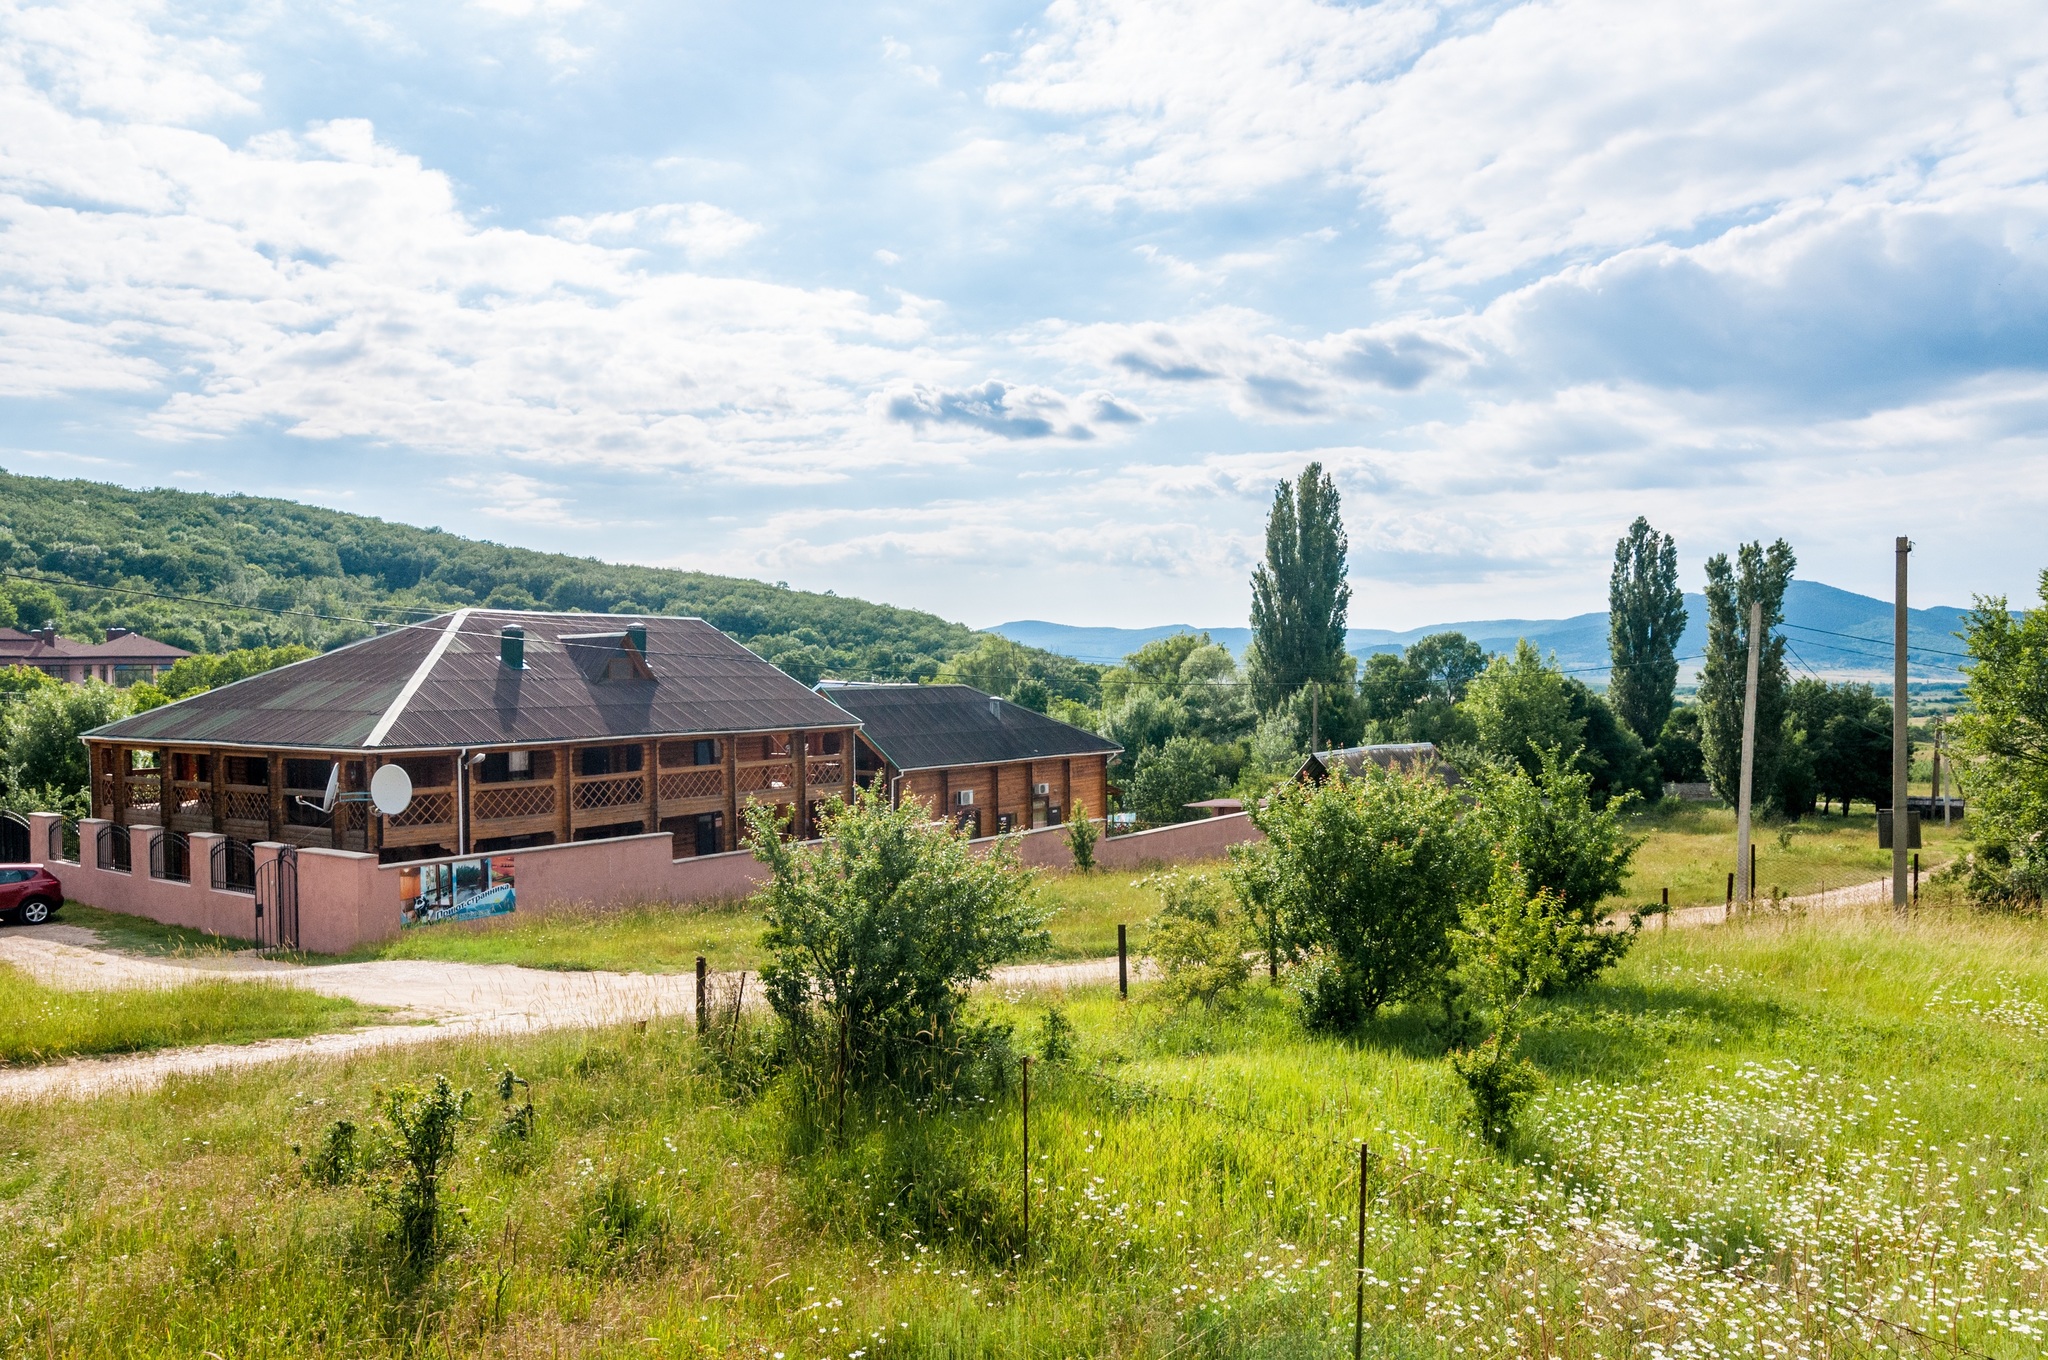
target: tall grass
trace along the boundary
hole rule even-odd
[[[879,1356],[1335,1356],[1349,1353],[1358,1138],[1370,1139],[1376,1166],[1368,1221],[1368,1354],[1445,1356],[1871,1355],[1915,1352],[1897,1323],[1998,1358],[2039,1355],[2048,1318],[2048,1200],[2032,1169],[2048,1151],[2048,1095],[2038,1048],[2048,1025],[2048,929],[2036,923],[1931,914],[1903,927],[1882,916],[1777,920],[1649,937],[1600,985],[1539,1007],[1526,1046],[1550,1082],[1505,1159],[1466,1133],[1464,1099],[1423,1014],[1395,1010],[1347,1043],[1305,1037],[1284,990],[1257,985],[1241,1010],[1176,1012],[1103,989],[1058,998],[1078,1030],[1078,1055],[1034,1070],[1031,1235],[1022,1233],[1023,1167],[1014,1094],[943,1104],[921,1117],[890,1100],[856,1107],[842,1142],[796,1110],[788,1083],[740,1097],[701,1067],[695,1031],[682,1026],[498,1040],[184,1082],[147,1096],[0,1112],[0,1353],[157,1356],[750,1354],[787,1360]],[[307,1176],[291,1146],[313,1147],[337,1117],[368,1123],[378,1090],[438,1073],[482,1089],[509,1060],[538,1092],[534,1135],[512,1156],[476,1124],[458,1144],[446,1260],[426,1274],[402,1270],[374,1195]],[[1028,1038],[1050,996],[986,1001]]]
[[[208,1043],[242,1043],[262,1038],[299,1036],[366,1023],[380,1013],[357,1003],[271,983],[207,979],[169,988],[131,988],[108,991],[70,991],[44,986],[13,966],[0,963],[0,1065],[38,1064],[69,1057],[139,1052]]]

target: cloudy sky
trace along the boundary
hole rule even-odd
[[[2048,533],[2048,6],[2007,3],[1572,0],[1519,4],[1235,0],[751,5],[504,0],[475,3],[0,3],[0,464],[17,471],[282,495],[541,548],[757,576],[929,608],[977,625],[1032,617],[1086,624],[1241,623],[1273,481],[1317,457],[1338,477],[1353,545],[1354,625],[1598,609],[1614,538],[1638,512],[1679,535],[1689,589],[1705,555],[1751,537],[1787,536],[1808,578],[1888,593],[1892,535],[1912,533],[1920,602],[2033,591]]]

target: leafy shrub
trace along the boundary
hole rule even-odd
[[[1074,868],[1083,874],[1095,868],[1094,849],[1100,837],[1100,830],[1091,819],[1086,803],[1077,801],[1071,811],[1066,832],[1066,841],[1072,855]]]
[[[1479,1045],[1450,1053],[1449,1063],[1465,1083],[1473,1101],[1475,1123],[1481,1135],[1498,1148],[1511,1138],[1519,1114],[1540,1084],[1535,1068],[1517,1056],[1520,1010],[1529,999],[1561,976],[1578,943],[1578,924],[1550,891],[1527,892],[1518,866],[1499,856],[1488,894],[1466,907],[1452,936],[1457,987],[1490,1019],[1492,1031]]]
[[[963,1025],[959,1019],[972,984],[988,977],[996,963],[1047,948],[1046,909],[1032,895],[1032,875],[1018,864],[1014,847],[1000,842],[985,854],[973,853],[960,830],[930,821],[929,811],[913,801],[897,808],[869,789],[851,807],[832,806],[815,845],[788,844],[778,835],[771,810],[758,806],[748,812],[754,850],[773,875],[756,896],[768,925],[762,940],[772,958],[760,975],[793,1053],[816,1074],[826,1064],[839,1085],[958,1076],[975,1061],[962,1045],[996,1039],[991,1027]]]
[[[1039,1055],[1046,1063],[1069,1061],[1077,1051],[1076,1028],[1060,1006],[1054,1005],[1049,1007],[1041,1021]]]
[[[1248,941],[1243,912],[1236,906],[1224,884],[1210,874],[1169,872],[1152,875],[1140,882],[1160,892],[1163,906],[1151,922],[1149,952],[1165,976],[1158,992],[1170,1005],[1201,1004],[1206,1007],[1238,1001],[1251,975],[1244,952]]]
[[[396,1221],[395,1238],[406,1261],[416,1266],[428,1265],[438,1256],[441,1242],[440,1191],[444,1175],[452,1159],[461,1125],[467,1120],[471,1093],[465,1089],[458,1096],[445,1076],[437,1075],[426,1089],[408,1083],[387,1093],[383,1105],[398,1180],[386,1196]]]
[[[334,1121],[324,1133],[320,1144],[305,1162],[305,1173],[318,1184],[333,1187],[355,1182],[361,1170],[363,1151],[357,1140],[358,1128],[354,1122],[345,1118]]]
[[[1435,778],[1369,767],[1359,780],[1339,773],[1317,786],[1285,784],[1250,815],[1268,839],[1233,856],[1232,875],[1243,901],[1247,884],[1255,884],[1267,902],[1283,948],[1319,953],[1331,968],[1304,979],[1305,1019],[1319,1028],[1345,1028],[1361,1022],[1392,1001],[1433,992],[1450,962],[1448,934],[1462,904],[1484,886],[1485,862],[1474,828],[1462,817],[1458,798]]]
[[[1623,887],[1629,865],[1643,840],[1627,835],[1620,818],[1633,799],[1626,796],[1610,800],[1596,812],[1589,774],[1571,767],[1556,747],[1539,750],[1535,775],[1518,766],[1473,769],[1470,776],[1477,795],[1473,815],[1488,844],[1513,867],[1527,893],[1547,893],[1572,924],[1554,984],[1567,989],[1581,986],[1622,958],[1634,942],[1636,931],[1603,929],[1604,903]]]

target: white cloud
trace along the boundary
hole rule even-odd
[[[559,234],[573,241],[611,244],[658,243],[679,247],[694,259],[716,258],[734,253],[760,234],[760,225],[712,204],[700,203],[664,203],[584,217],[570,216],[556,219],[550,226]]]

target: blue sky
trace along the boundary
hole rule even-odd
[[[0,464],[19,471],[288,496],[541,548],[749,575],[927,608],[979,625],[1028,616],[1081,624],[1241,623],[1272,484],[1314,456],[1338,476],[1353,540],[1354,625],[1402,628],[1450,617],[1559,616],[1601,606],[1612,541],[1638,512],[1678,535],[1689,589],[1705,556],[1747,538],[1787,536],[1809,578],[1885,594],[1893,534],[1912,533],[1920,602],[2031,592],[2048,547],[2048,9],[2010,4],[1474,4],[1093,0],[1017,5],[185,4],[0,4]]]

